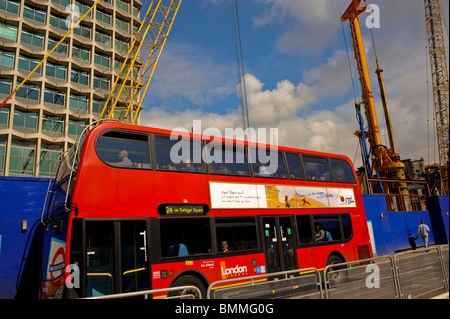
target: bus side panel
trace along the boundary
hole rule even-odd
[[[78,208],[78,217],[100,218],[104,217],[109,218],[117,216],[117,189],[118,181],[117,176],[118,170],[112,169],[105,164],[100,162],[95,156],[90,157],[91,164],[87,159],[83,161],[84,166],[78,171],[77,180],[73,195],[73,202]],[[127,178],[122,179],[127,181]]]
[[[153,289],[165,288],[173,285],[175,281],[189,271],[192,271],[203,274],[208,282],[208,285],[216,281],[230,279],[243,278],[266,273],[265,260],[264,253],[255,254],[240,256],[235,256],[223,258],[215,258],[199,260],[188,260],[180,262],[161,264],[156,264],[152,265],[152,273]]]

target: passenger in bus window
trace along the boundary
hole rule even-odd
[[[322,227],[321,224],[316,224],[315,229],[316,230],[315,234],[315,238],[316,242],[321,242],[325,241],[325,232]]]
[[[118,167],[132,167],[133,165],[132,161],[128,158],[128,153],[126,150],[122,150],[117,153],[118,162],[108,162],[108,164]]]
[[[267,167],[263,164],[259,166],[259,173],[255,173],[256,176],[265,177],[271,177],[271,174],[267,171]]]
[[[183,161],[185,165],[184,170],[190,172],[196,172],[196,170],[192,163],[192,160],[190,159],[186,159]]]
[[[228,245],[227,241],[222,241],[221,244],[222,248],[222,252],[229,252]]]

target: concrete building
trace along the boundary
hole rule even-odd
[[[98,119],[101,111],[123,63],[133,39],[141,23],[140,14],[142,3],[138,0],[102,0],[32,76],[16,93],[0,111],[0,176],[17,176],[50,177],[58,156],[71,147],[86,125]],[[66,33],[70,24],[66,23],[77,16],[70,9],[74,4],[81,16],[94,4],[94,0],[0,0],[0,104],[12,92]]]

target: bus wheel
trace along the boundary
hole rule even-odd
[[[344,269],[347,267],[344,265],[333,267],[333,265],[344,263],[344,262],[340,257],[333,255],[329,257],[327,261],[327,265],[331,265],[331,273],[328,278],[331,285],[339,285],[345,283],[347,275],[347,273]]]
[[[201,298],[206,298],[206,291],[205,287],[200,279],[194,276],[190,275],[186,275],[176,280],[172,285],[172,287],[193,286],[197,287],[200,290],[201,294]],[[196,299],[200,299],[200,296],[197,291],[193,289],[188,288],[186,289],[182,289],[178,291],[175,291],[169,294],[169,296],[177,296],[182,297],[188,295],[193,295],[195,300]]]

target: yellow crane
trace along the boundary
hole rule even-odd
[[[181,4],[182,0],[152,0],[141,25],[136,34],[131,44],[125,60],[117,77],[99,118],[113,119],[128,123],[137,124],[142,106],[142,102],[148,88],[151,79],[179,8]],[[101,0],[97,0],[90,9],[75,23],[72,26],[56,45],[12,92],[0,105],[0,110],[25,82],[27,82],[32,75],[47,59],[65,39],[83,20]]]
[[[442,184],[441,191],[443,195],[449,195],[449,87],[448,70],[443,33],[441,12],[439,0],[424,0],[427,28],[429,55],[430,59],[432,82],[433,86],[434,106],[436,123],[439,158],[439,164],[441,172],[441,176]]]
[[[117,78],[109,95],[102,112],[99,118],[115,119],[125,123],[138,124],[139,114],[142,107],[142,103],[155,70],[156,65],[158,61],[182,0],[158,0],[151,3],[143,21],[135,37]],[[146,59],[142,60],[141,56]]]
[[[368,124],[368,131],[364,133],[368,139],[372,155],[374,167],[378,173],[380,177],[388,177],[403,180],[405,179],[404,169],[404,165],[400,160],[400,156],[396,152],[392,129],[382,75],[382,70],[379,66],[379,62],[377,60],[377,72],[383,104],[385,111],[386,120],[388,127],[388,131],[391,148],[388,149],[382,145],[372,90],[362,38],[358,16],[362,13],[366,11],[366,7],[360,7],[361,0],[353,0],[350,5],[341,17],[341,22],[349,21],[353,43],[354,55],[357,65],[362,92],[362,103],[365,107],[365,113]],[[406,183],[400,183],[400,187],[403,193],[407,193],[407,187]]]

